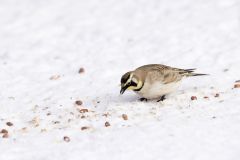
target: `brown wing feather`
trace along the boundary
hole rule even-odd
[[[193,72],[197,69],[184,69],[176,68],[164,65],[158,64],[148,64],[150,65],[145,65],[138,68],[135,70],[145,70],[147,72],[151,71],[156,73],[152,73],[152,75],[153,79],[157,79],[162,81],[166,84],[179,81],[184,77],[194,76],[207,75],[205,74],[201,74],[195,73]]]

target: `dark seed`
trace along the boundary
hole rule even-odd
[[[234,88],[240,88],[240,84],[236,84],[235,83]]]
[[[77,100],[75,103],[75,104],[80,105],[84,104],[83,103],[81,100]]]
[[[9,126],[13,126],[13,123],[11,122],[7,122],[6,125]]]
[[[85,72],[85,69],[81,67],[79,70],[80,75],[81,74]]]
[[[88,112],[88,109],[80,109],[79,112],[82,113]]]
[[[80,130],[86,130],[90,128],[86,126],[84,126],[80,128],[82,129]]]
[[[126,114],[122,114],[122,117],[124,120],[128,120],[128,116]]]
[[[192,100],[197,100],[197,97],[196,96],[192,96],[191,99]]]
[[[2,129],[0,132],[0,133],[5,134],[9,132],[6,130],[6,129]]]
[[[109,122],[105,122],[105,127],[109,127],[110,125],[110,123]]]
[[[65,142],[70,142],[70,138],[68,136],[64,136],[63,139]]]
[[[9,137],[8,133],[4,133],[2,137],[3,138],[8,138]]]

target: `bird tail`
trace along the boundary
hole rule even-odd
[[[205,76],[210,74],[203,74],[195,73],[191,73],[185,76],[188,76],[186,77],[195,76]]]
[[[210,75],[208,74],[195,73],[193,72],[197,69],[186,69],[182,71],[182,74],[187,77],[197,76],[201,76]]]

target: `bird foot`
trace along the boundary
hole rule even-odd
[[[164,101],[166,98],[164,94],[162,97],[161,95],[161,98],[156,102]]]
[[[145,98],[141,98],[138,100],[142,101],[146,101],[147,102],[149,100]]]

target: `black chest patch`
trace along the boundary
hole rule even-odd
[[[138,89],[133,90],[137,92],[139,91],[143,88],[144,84],[144,82],[142,86],[142,87]]]

